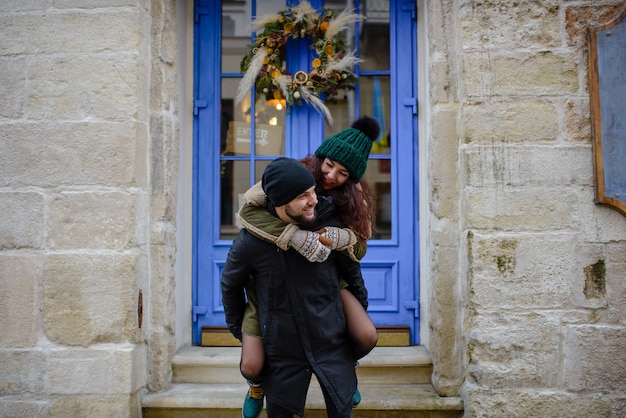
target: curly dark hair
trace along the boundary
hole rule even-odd
[[[309,170],[314,176],[316,183],[316,188],[315,190],[318,195],[324,195],[331,196],[335,203],[337,211],[337,218],[351,229],[357,236],[363,240],[368,240],[374,234],[375,216],[375,197],[371,192],[368,183],[363,179],[358,183],[349,178],[341,187],[325,190],[322,183],[322,174],[321,167],[324,159],[312,154],[310,154],[300,160]]]

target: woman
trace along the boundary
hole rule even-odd
[[[366,253],[366,240],[371,237],[374,220],[374,198],[362,177],[365,172],[372,143],[378,137],[380,129],[376,119],[365,116],[354,122],[350,128],[341,131],[324,141],[314,153],[300,160],[316,178],[316,194],[331,196],[335,202],[337,218],[349,228],[328,227],[316,232],[300,230],[296,225],[286,223],[269,214],[264,208],[266,198],[259,184],[252,187],[245,195],[245,204],[239,212],[241,223],[247,230],[261,238],[274,243],[282,249],[294,248],[312,262],[324,262],[331,250],[344,251],[354,262],[358,262]],[[260,378],[264,362],[264,349],[256,308],[254,292],[248,292],[249,301],[243,323],[242,351],[240,369],[250,386],[244,403],[243,414],[245,418],[258,416],[262,410],[263,394]],[[378,338],[376,329],[361,303],[350,291],[346,283],[342,283],[341,295],[349,334],[351,338],[356,359],[360,359],[374,348]],[[360,394],[357,390],[353,399],[356,406],[360,401]]]

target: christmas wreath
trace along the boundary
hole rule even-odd
[[[283,100],[290,105],[307,103],[322,113],[328,122],[332,124],[332,118],[329,111],[319,96],[323,94],[328,101],[340,91],[353,89],[358,81],[352,70],[360,60],[355,56],[354,51],[346,51],[343,32],[349,24],[356,22],[360,16],[347,9],[338,14],[334,10],[323,8],[319,13],[305,0],[298,5],[257,19],[253,22],[252,30],[259,33],[239,65],[244,76],[239,86],[235,102],[240,103],[254,83],[257,94],[264,94],[267,100],[277,99]],[[285,66],[285,47],[289,39],[307,38],[311,40],[311,48],[318,55],[311,60],[310,68],[292,73]]]

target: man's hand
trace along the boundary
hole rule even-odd
[[[322,262],[327,259],[331,252],[332,249],[322,243],[320,238],[320,234],[311,231],[297,230],[290,239],[289,245],[310,261],[313,262]]]
[[[342,249],[350,244],[350,234],[348,230],[336,227],[329,226],[316,231],[319,235],[320,233],[319,241],[330,248],[332,250],[338,249]]]

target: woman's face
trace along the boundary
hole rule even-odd
[[[333,189],[342,186],[347,181],[349,177],[349,172],[342,164],[325,157],[321,165],[322,179],[321,178],[322,185],[325,190]]]

